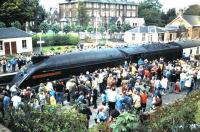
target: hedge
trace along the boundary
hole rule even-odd
[[[75,45],[79,43],[80,42],[80,38],[77,34],[71,33],[67,33],[69,34],[61,35],[57,34],[53,35],[45,35],[45,34],[41,36],[41,40],[46,41],[45,42],[45,43],[41,45],[46,46],[53,46],[68,45]],[[39,44],[37,44],[37,40],[38,42],[40,39],[40,35],[34,35],[32,38],[33,43],[33,47],[39,47]]]
[[[200,95],[200,90],[197,90],[190,95],[181,100],[178,100],[174,103],[163,108],[158,109],[158,111],[152,114],[151,115],[150,120],[148,120],[144,125],[155,132],[166,131],[191,131],[190,125],[193,124],[200,124],[200,119],[199,121],[200,115]],[[198,130],[199,132],[200,128],[196,128],[197,132]]]
[[[86,116],[77,112],[76,110],[72,109],[71,110],[67,109],[62,109],[61,106],[45,106],[43,111],[31,108],[29,104],[25,104],[22,108],[21,110],[7,109],[5,112],[5,116],[3,120],[5,121],[1,122],[0,123],[1,123],[7,127],[12,131],[19,132],[70,132],[86,132],[87,130],[87,121]]]

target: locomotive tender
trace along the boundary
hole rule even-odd
[[[117,66],[122,64],[126,61],[136,62],[140,58],[149,59],[151,60],[157,58],[163,57],[167,60],[172,60],[177,59],[182,57],[184,48],[196,47],[200,46],[200,41],[190,40],[192,41],[184,41],[174,42],[166,44],[154,44],[134,46],[121,48],[116,48],[102,49],[86,51],[74,52],[61,55],[50,56],[46,57],[39,57],[33,60],[33,64],[27,65],[23,71],[18,72],[12,81],[11,85],[15,85],[20,88],[25,88],[28,86],[32,87],[37,86],[41,83],[45,83],[48,80],[52,81],[55,80],[66,79],[73,75],[80,75],[80,73],[84,73],[87,71],[93,72],[94,71],[101,68],[112,67]]]

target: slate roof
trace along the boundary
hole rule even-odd
[[[195,26],[200,26],[200,16],[190,15],[183,15],[183,17],[182,15],[183,19],[185,19],[190,25]]]
[[[155,26],[141,26],[134,28],[128,31],[128,32],[141,33],[164,33],[165,31],[165,30],[159,27]]]
[[[78,0],[81,1],[85,2],[98,3],[104,3],[113,4],[117,4],[132,5],[136,5],[135,1],[134,3],[133,0]],[[63,2],[60,2],[60,4],[69,3],[69,2],[74,3],[79,1],[77,0],[63,0]]]
[[[14,38],[27,37],[31,37],[31,35],[22,30],[18,29],[14,27],[11,27],[7,28],[0,28],[0,39]]]

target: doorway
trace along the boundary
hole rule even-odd
[[[17,52],[16,41],[12,42],[11,43],[12,54],[17,54]]]
[[[5,51],[5,55],[10,55],[10,43],[9,42],[5,42],[4,45]]]

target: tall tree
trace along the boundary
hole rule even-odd
[[[98,32],[102,33],[101,34],[105,32],[106,30],[106,28],[102,26],[101,25],[98,29]]]
[[[184,13],[186,15],[196,15],[200,16],[200,4],[194,4],[196,5],[192,5],[188,7]]]
[[[78,3],[78,7],[77,12],[78,10],[78,16],[79,24],[83,26],[87,26],[89,21],[89,15],[88,15],[86,10],[85,3],[80,1]]]
[[[66,26],[65,24],[63,30],[66,34],[72,30],[71,26],[68,24]]]
[[[123,23],[122,26],[122,31],[124,32],[131,29],[132,28],[130,24],[128,23]]]
[[[47,22],[44,22],[40,24],[40,31],[44,32],[42,33],[47,33],[49,29],[49,26]]]
[[[61,29],[59,25],[57,24],[53,24],[51,28],[54,33],[57,34],[60,30],[61,32]]]
[[[161,18],[161,10],[160,10],[162,6],[159,2],[159,0],[144,0],[144,1],[139,3],[138,11],[140,13],[138,14],[140,18],[141,17],[144,18],[147,25],[154,25],[158,26],[162,25]]]
[[[0,21],[4,22],[6,25],[7,26],[11,26],[11,23],[17,21],[19,21],[21,25],[25,25],[26,22],[34,22],[34,23],[39,25],[44,19],[45,14],[44,10],[39,4],[39,0],[1,0],[0,5]],[[40,20],[40,23],[37,23],[38,20]],[[43,10],[43,12],[40,11]],[[42,16],[44,17],[39,17]]]
[[[21,29],[22,27],[22,26],[19,21],[16,21],[12,23],[11,24],[12,27],[17,27],[15,28]]]
[[[168,13],[162,12],[161,13],[161,17],[163,26],[164,26],[172,21],[172,20],[176,18],[176,12],[175,8],[171,8],[173,9],[170,9],[166,12]]]

